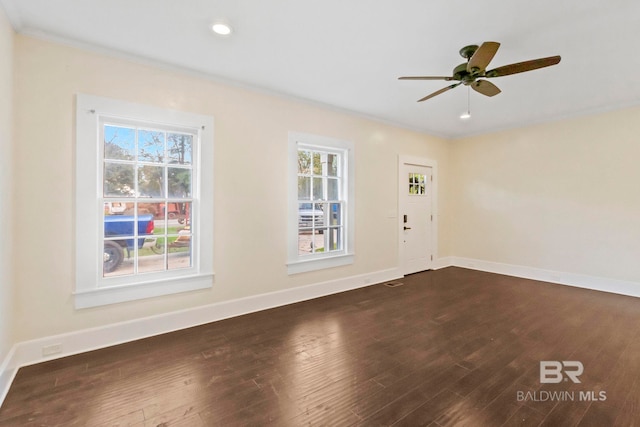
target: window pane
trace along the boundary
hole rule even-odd
[[[324,195],[323,186],[323,179],[321,178],[313,178],[313,193],[312,198],[315,200],[323,200],[325,199]]]
[[[311,174],[311,152],[299,150],[298,153],[298,174],[302,174],[309,175]]]
[[[171,202],[162,207],[162,214],[166,209],[169,222],[169,226],[178,226],[178,224],[190,224],[191,203],[181,203]]]
[[[193,210],[192,207],[192,203],[177,203],[180,209],[180,213],[177,219],[178,223],[184,225],[190,225],[192,233],[197,233],[199,230],[194,229],[194,225],[192,221],[192,214]]]
[[[134,175],[135,169],[132,164],[122,164],[105,162],[104,166],[103,197],[133,197],[135,194]]]
[[[103,220],[104,234],[104,238],[115,237],[133,237],[135,232],[134,225],[135,218],[133,214],[126,214],[122,213],[118,214],[111,214],[105,209]]]
[[[137,218],[138,224],[138,229],[137,231],[139,236],[153,235],[154,230],[155,226],[154,217],[152,214],[144,213],[139,213]]]
[[[298,211],[298,228],[306,228],[321,227],[325,223],[323,218],[324,214],[320,208],[320,205],[312,203],[300,203]]]
[[[339,186],[339,180],[334,178],[328,178],[327,181],[327,196],[328,200],[336,200],[340,199]]]
[[[169,226],[165,220],[162,214],[162,211],[163,207],[160,207],[160,214],[154,218],[153,223],[154,221],[154,226],[153,233],[154,237],[157,237],[166,235],[168,226]]]
[[[193,135],[170,133],[167,136],[167,149],[170,164],[192,164],[192,155]]]
[[[187,198],[191,197],[191,169],[169,167],[168,170],[168,197],[173,198]]]
[[[130,211],[132,212],[135,203],[115,202],[104,202],[104,211],[105,215],[118,215],[125,214]]]
[[[298,177],[298,200],[311,200],[311,177]]]
[[[336,154],[328,154],[328,168],[327,174],[330,176],[338,176],[339,166],[339,156]]]
[[[312,247],[314,253],[320,253],[325,252],[325,242],[326,230],[320,230],[318,234],[312,235],[313,236]]]
[[[138,192],[140,197],[164,197],[164,168],[157,166],[145,166],[138,166]]]
[[[308,255],[317,252],[324,252],[324,248],[325,244],[324,242],[325,238],[324,230],[313,233],[309,230],[299,230],[298,237],[298,255]]]
[[[164,163],[165,136],[164,132],[144,130],[138,130],[138,161],[145,162]]]
[[[315,204],[313,212],[313,226],[315,229],[319,229],[327,225],[326,213],[328,212],[328,204]]]
[[[427,176],[423,174],[411,173],[409,175],[409,195],[422,195],[426,194],[426,186]]]
[[[313,236],[310,230],[299,230],[298,237],[298,255],[307,255],[312,253],[312,242]]]
[[[331,203],[330,205],[329,224],[327,225],[335,226],[342,225],[341,204],[339,203]]]
[[[314,228],[316,232],[321,229],[327,225],[327,222],[324,215],[324,212],[317,210],[313,221],[313,228]]]
[[[108,277],[124,275],[133,273],[133,265],[130,258],[126,259],[128,256],[126,241],[104,240],[103,267],[103,277]]]
[[[315,153],[314,151],[313,156],[313,174],[316,175],[322,175],[322,168],[321,157],[320,153]]]
[[[337,251],[342,250],[342,240],[343,242],[342,236],[343,228],[341,227],[339,228],[332,228],[328,229],[327,234],[328,245],[327,248],[328,251]]]
[[[140,202],[138,205],[137,211],[139,215],[152,215],[153,219],[162,219],[162,204],[158,203]]]
[[[135,161],[135,130],[130,128],[111,126],[106,125],[104,128],[104,159],[127,160]]]
[[[139,254],[138,263],[138,273],[144,273],[160,271],[165,271],[165,258],[163,249],[163,243],[159,243],[156,238],[140,238],[138,241],[138,256]]]
[[[165,220],[162,211],[163,207],[161,205],[159,217],[154,218],[154,226],[153,233],[147,235],[150,237],[145,237],[144,247],[150,250],[152,254],[160,255],[166,253],[167,233],[170,229],[170,227]],[[151,255],[149,252],[147,255]]]
[[[190,268],[192,264],[191,250],[192,242],[192,236],[190,226],[180,227],[177,236],[169,236],[168,252],[167,257],[168,269]]]

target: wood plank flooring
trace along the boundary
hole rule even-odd
[[[407,276],[397,288],[378,285],[201,326],[20,369],[0,412],[0,426],[266,426],[351,426],[640,426],[640,299],[456,268],[448,268]],[[579,383],[540,384],[539,361],[580,361],[585,368]],[[606,401],[584,400],[586,394],[605,392]]]

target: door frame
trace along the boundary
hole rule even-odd
[[[398,258],[397,262],[398,268],[402,273],[403,268],[404,250],[404,246],[402,240],[402,232],[404,224],[402,211],[403,205],[402,197],[406,191],[406,181],[405,177],[401,176],[403,167],[406,164],[418,166],[431,167],[433,178],[431,184],[431,206],[433,218],[431,225],[431,239],[430,246],[432,250],[433,259],[429,261],[429,269],[434,269],[438,256],[438,207],[437,203],[438,199],[438,172],[437,161],[427,158],[405,155],[398,155],[398,170],[397,170],[398,184],[397,205],[398,213],[397,240],[398,244]]]

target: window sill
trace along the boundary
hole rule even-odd
[[[149,298],[158,296],[167,295],[196,290],[211,288],[213,284],[213,274],[200,274],[202,275],[185,276],[168,280],[128,284],[129,285],[116,286],[100,288],[84,291],[74,292],[75,309],[81,309]]]
[[[353,264],[354,260],[354,254],[352,253],[343,254],[305,260],[298,260],[289,262],[287,265],[289,275],[313,271],[346,265]]]

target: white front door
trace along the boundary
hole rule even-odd
[[[400,246],[400,267],[404,275],[410,274],[430,269],[432,265],[433,256],[432,245],[432,234],[433,214],[432,210],[433,178],[432,167],[408,163],[401,160],[399,165],[400,175],[399,180],[400,184],[399,188]]]

